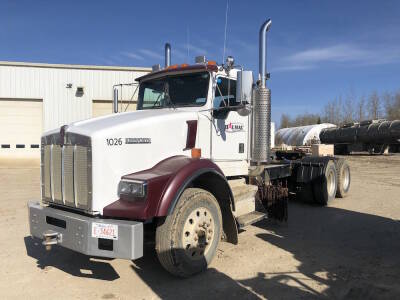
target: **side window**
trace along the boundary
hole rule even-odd
[[[217,86],[215,90],[215,95],[213,107],[216,108],[227,106],[234,106],[239,104],[241,104],[236,102],[236,80],[234,80],[222,77],[218,77],[217,80]]]

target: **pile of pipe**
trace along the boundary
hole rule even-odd
[[[386,144],[400,143],[400,120],[389,121],[385,120],[369,120],[367,121],[363,121],[359,123],[352,123],[344,125],[338,128],[331,128],[323,129],[320,133],[320,137],[321,143],[329,144],[350,143]]]

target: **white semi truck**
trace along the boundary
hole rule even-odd
[[[290,197],[302,197],[323,205],[336,196],[344,196],[350,188],[350,171],[345,161],[332,157],[308,157],[292,160],[283,158],[276,160],[270,150],[270,135],[271,113],[270,90],[265,86],[269,75],[266,71],[266,35],[272,22],[268,19],[262,26],[259,33],[259,80],[254,84],[252,73],[234,64],[234,59],[229,56],[225,64],[219,65],[200,56],[193,65],[170,65],[170,46],[166,46],[166,68],[156,68],[150,73],[137,79],[139,86],[137,111],[122,113],[76,122],[44,134],[41,141],[41,202],[28,203],[30,231],[32,236],[43,239],[43,244],[48,250],[55,244],[87,255],[132,260],[142,257],[145,230],[155,230],[155,247],[160,263],[172,274],[185,277],[205,270],[215,255],[220,240],[238,244],[238,229],[265,218],[287,220],[287,202]]]

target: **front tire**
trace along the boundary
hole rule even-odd
[[[172,214],[159,222],[156,231],[156,251],[161,265],[168,271],[174,275],[182,277],[186,277],[205,270],[214,257],[221,237],[222,227],[222,217],[218,202],[212,194],[205,190],[197,188],[188,188],[182,193]]]

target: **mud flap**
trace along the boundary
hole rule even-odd
[[[269,185],[265,186],[265,198],[263,202],[267,204],[266,210],[267,208],[268,218],[275,219],[279,221],[283,221],[287,222],[288,216],[288,188],[284,187],[280,184],[276,185]]]
[[[274,219],[278,221],[282,221],[287,222],[288,218],[288,199],[289,195],[286,180],[278,180],[273,183],[264,183],[258,184],[259,188],[258,193],[258,199],[266,211],[269,218]]]

